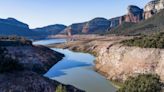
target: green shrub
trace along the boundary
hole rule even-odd
[[[144,48],[164,48],[164,33],[160,33],[156,34],[150,35],[138,37],[128,40],[125,40],[121,42],[123,44],[129,46],[136,46]]]
[[[61,85],[58,85],[55,91],[56,92],[66,92],[66,88]]]
[[[155,75],[147,74],[143,75],[145,74],[141,75],[140,75],[136,77],[132,77],[125,81],[123,85],[117,92],[161,92],[161,84],[159,76]]]

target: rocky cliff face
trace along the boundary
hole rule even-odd
[[[164,9],[164,0],[154,0],[150,2],[145,6],[144,11],[144,15],[145,19],[147,19],[151,17],[155,14],[159,12],[160,12],[160,10]]]
[[[104,18],[97,18],[93,19],[87,22],[81,23],[77,23],[73,24],[68,27],[63,31],[61,33],[72,35],[70,34],[82,34],[89,33],[87,34],[92,33],[99,33],[104,32],[108,29],[110,25],[110,21]]]
[[[143,16],[143,9],[140,9],[139,7],[132,5],[130,5],[127,10],[128,10],[128,13],[126,15],[119,17],[112,18],[108,20],[104,18],[96,18],[91,20],[87,22],[81,23],[77,23],[73,24],[68,27],[63,31],[60,33],[65,34],[66,34],[70,36],[73,34],[85,34],[89,33],[87,34],[92,33],[104,33],[108,30],[110,30],[110,29],[115,27],[123,23],[124,22],[130,22],[137,23],[144,19]]]
[[[126,15],[114,18],[113,18],[109,20],[111,23],[108,29],[108,31],[110,31],[119,26],[120,24],[121,26],[124,22],[133,23],[138,23],[144,19],[143,13],[143,9],[140,9],[139,7],[132,5],[130,5],[130,7],[129,5],[127,9],[128,13]]]
[[[110,25],[110,21],[104,18],[96,18],[92,20],[85,24],[83,27],[82,33],[98,33],[105,32],[108,28]]]
[[[127,15],[122,16],[120,19],[120,24],[122,24],[122,22],[130,22],[137,23],[141,21],[142,19],[143,21],[143,10],[136,6],[132,5],[128,6],[128,10],[127,8],[128,12]]]
[[[83,25],[84,27],[85,23],[77,23],[73,24],[69,26],[61,32],[59,33],[64,34],[66,34],[70,36],[73,34],[78,34],[82,33]]]
[[[108,79],[113,80],[122,81],[126,80],[129,76],[135,76],[138,74],[150,74],[148,73],[154,74],[158,74],[161,78],[163,82],[164,80],[164,73],[162,72],[164,64],[164,50],[156,49],[147,49],[135,47],[128,47],[120,45],[115,45],[107,48],[102,48],[98,55],[97,59],[96,60],[96,67],[97,71],[98,71],[106,76]]]

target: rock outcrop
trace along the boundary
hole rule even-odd
[[[150,2],[145,6],[144,11],[144,15],[145,19],[147,19],[151,17],[155,14],[159,12],[163,9],[164,9],[164,0],[154,0]]]
[[[127,11],[128,9],[128,14],[121,17],[120,20],[120,24],[122,24],[124,22],[130,22],[137,23],[141,21],[142,19],[143,21],[143,10],[136,6],[132,5],[128,6],[128,7]]]
[[[73,34],[78,34],[82,33],[83,25],[84,27],[85,23],[75,23],[69,26],[61,32],[59,33],[64,34],[66,34],[70,36]]]
[[[141,9],[138,7],[134,5],[130,5],[129,7],[128,5],[127,11],[128,11],[126,15],[114,18],[113,18],[109,20],[111,23],[108,29],[108,31],[110,31],[114,29],[120,25],[121,25],[126,22],[127,23],[133,23],[131,24],[136,23],[138,23],[143,20],[144,20],[143,11],[144,13],[143,9]]]
[[[96,18],[86,23],[83,27],[82,33],[101,33],[106,31],[110,25],[110,21],[104,18]]]
[[[64,34],[68,34],[69,36],[75,34],[84,34],[88,33],[86,34],[97,33],[102,33],[106,31],[110,26],[110,21],[104,18],[97,18],[90,20],[91,21],[81,23],[77,23],[73,24],[68,27],[63,31],[60,33]]]
[[[96,60],[96,70],[106,76],[107,78],[111,80],[122,81],[126,80],[129,76],[135,76],[139,74],[150,74],[148,73],[154,74],[158,74],[161,78],[163,82],[164,80],[164,73],[162,72],[164,64],[164,50],[158,49],[147,49],[136,47],[128,47],[120,45],[116,45],[106,48],[105,47],[101,49]]]

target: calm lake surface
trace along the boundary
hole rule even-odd
[[[51,79],[56,80],[62,83],[72,85],[78,88],[86,91],[87,92],[116,92],[116,88],[112,85],[110,81],[106,80],[103,76],[94,71],[94,69],[93,69],[95,57],[90,54],[84,53],[80,53],[71,51],[67,49],[64,49],[50,48],[56,51],[64,54],[65,56],[62,60],[52,67],[44,76],[45,76]],[[66,42],[66,40],[62,39],[51,39],[49,40],[45,40],[34,42],[34,44],[43,45],[45,45],[55,43],[59,43]]]

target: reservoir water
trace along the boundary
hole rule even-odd
[[[116,92],[116,88],[112,85],[110,81],[106,80],[103,76],[94,71],[94,69],[93,69],[95,57],[93,55],[85,53],[78,52],[74,52],[67,49],[64,49],[50,48],[56,51],[64,54],[65,56],[65,57],[51,68],[44,76],[45,76],[51,79],[56,80],[60,82],[65,84],[72,85],[78,88],[86,91],[87,92]],[[51,39],[49,40],[45,40],[34,42],[34,44],[41,45],[45,45],[55,43],[59,43],[66,42],[66,40],[56,39]]]

